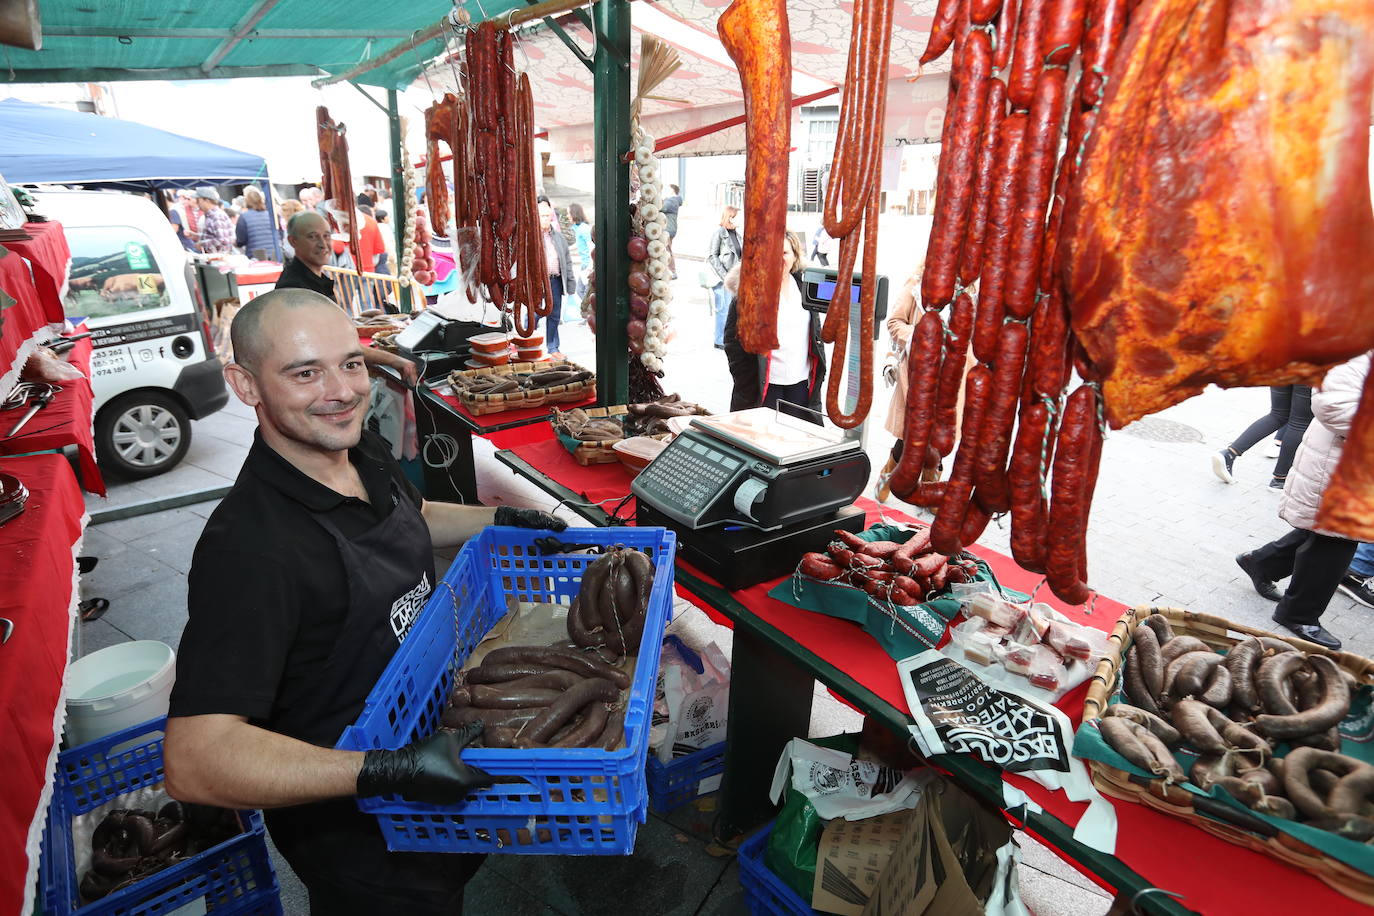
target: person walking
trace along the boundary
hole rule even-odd
[[[715,323],[714,345],[718,349],[725,349],[724,336],[726,320],[734,293],[725,287],[725,278],[741,257],[742,246],[736,223],[739,210],[733,206],[726,206],[722,212],[718,229],[712,237],[706,260],[719,280],[712,288]]]
[[[560,318],[565,289],[564,280],[572,281],[573,275],[569,246],[556,225],[553,206],[545,199],[538,204],[541,235],[544,243],[546,267],[548,274],[551,306],[549,314],[545,319],[545,342],[550,355],[561,355],[559,334]]]
[[[582,301],[586,295],[590,275],[593,268],[593,227],[588,221],[583,207],[577,203],[572,203],[567,207],[574,239],[573,247],[577,256],[577,264],[575,268],[575,288],[569,293],[576,301],[576,307],[572,311],[572,317],[564,319],[572,323],[585,323],[586,319],[582,315]]]
[[[761,357],[745,351],[738,338],[738,311],[734,294],[738,288],[740,265],[733,266],[723,284],[732,297],[724,330],[724,348],[733,382],[730,411],[760,406],[776,408],[782,401],[820,412],[822,387],[826,371],[824,347],[820,337],[821,314],[806,309],[802,302],[802,272],[804,265],[802,240],[794,233],[787,232],[781,254],[785,271],[793,282],[782,282],[778,309],[778,348]]]
[[[683,202],[678,185],[669,184],[672,194],[663,199],[660,208],[666,219],[667,251],[669,255],[669,267],[672,279],[677,279],[676,263],[673,253],[673,242],[678,230],[678,213]]]
[[[823,223],[818,225],[812,236],[811,257],[823,266],[829,266],[829,256],[831,252],[834,239],[829,235]]]
[[[1279,516],[1294,527],[1290,533],[1255,550],[1240,555],[1235,559],[1262,597],[1278,602],[1272,620],[1300,637],[1332,650],[1341,649],[1341,641],[1321,626],[1320,619],[1333,595],[1347,576],[1359,544],[1345,537],[1318,529],[1317,518],[1322,496],[1340,459],[1370,366],[1370,354],[1365,354],[1331,370],[1311,398],[1315,422],[1309,426],[1297,450],[1279,502]],[[1275,583],[1291,576],[1288,587],[1281,597]]]
[[[1235,483],[1233,469],[1234,461],[1256,444],[1273,434],[1278,433],[1281,443],[1278,456],[1269,485],[1271,492],[1278,493],[1282,490],[1296,451],[1312,418],[1311,398],[1312,390],[1310,386],[1291,385],[1270,387],[1271,408],[1269,413],[1253,422],[1226,448],[1210,456],[1213,473],[1226,484]]]

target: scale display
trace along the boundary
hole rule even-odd
[[[841,285],[837,271],[832,269],[808,267],[802,273],[802,294],[803,306],[812,311],[825,313]],[[874,339],[878,338],[886,317],[889,282],[887,276],[876,276]],[[857,304],[860,298],[862,274],[853,273],[850,287],[850,304]]]

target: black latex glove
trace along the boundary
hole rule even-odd
[[[566,529],[567,523],[549,513],[534,509],[505,506],[500,506],[495,511],[494,524],[498,526],[512,526],[540,530],[549,530],[560,532]]]
[[[482,769],[466,765],[460,758],[460,750],[482,732],[481,723],[474,723],[457,730],[440,730],[428,738],[396,750],[370,750],[366,752],[362,768],[357,778],[357,794],[362,797],[397,793],[408,800],[438,804],[450,804],[461,802],[473,791],[491,786],[494,779]]]

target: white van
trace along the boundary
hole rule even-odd
[[[191,442],[191,420],[203,418],[225,406],[229,395],[211,341],[207,311],[186,252],[164,214],[148,199],[126,193],[43,189],[39,200],[42,213],[62,223],[72,256],[69,290],[64,300],[65,314],[74,321],[84,319],[93,339],[92,377],[95,413],[95,446],[100,467],[124,478],[143,478],[167,472],[182,460]]]

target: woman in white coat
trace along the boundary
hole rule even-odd
[[[1320,618],[1343,578],[1359,543],[1317,528],[1316,520],[1322,496],[1340,459],[1370,367],[1370,353],[1332,369],[1312,396],[1313,422],[1306,431],[1286,481],[1279,505],[1279,515],[1294,528],[1284,537],[1237,557],[1237,563],[1249,575],[1259,595],[1278,602],[1272,620],[1300,637],[1336,651],[1342,643],[1320,625]],[[1292,576],[1282,597],[1273,583]]]

